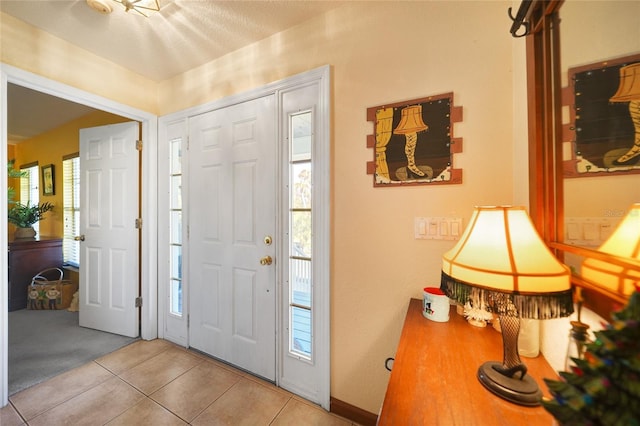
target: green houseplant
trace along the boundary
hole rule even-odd
[[[9,179],[21,178],[26,176],[26,172],[14,169],[15,159],[10,159],[7,164],[7,171]],[[13,199],[15,195],[15,189],[10,186],[7,189],[8,205],[15,204],[15,202]]]
[[[15,234],[15,238],[33,238],[36,233],[32,225],[45,218],[43,214],[53,209],[53,205],[48,202],[38,205],[32,205],[28,202],[24,205],[14,200],[15,191],[12,187],[8,187],[7,193],[9,210],[8,211],[8,222],[14,224],[17,228]],[[10,159],[7,164],[8,179],[25,177],[26,173],[22,171],[14,169],[15,159]]]
[[[54,206],[51,203],[47,202],[41,204],[31,205],[28,201],[26,205],[17,202],[10,207],[8,213],[8,221],[17,227],[15,238],[31,238],[35,236],[35,230],[33,229],[33,225],[44,218],[45,213],[52,210]]]

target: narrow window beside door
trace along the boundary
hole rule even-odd
[[[182,138],[177,138],[169,141],[170,149],[170,234],[170,292],[169,296],[170,300],[170,314],[182,317],[183,310],[182,271],[182,158]]]
[[[80,235],[80,163],[78,154],[63,158],[63,219],[64,223],[63,236],[63,259],[65,264],[77,267],[80,267],[79,252],[79,241],[75,241],[75,237]]]
[[[289,116],[290,150],[289,168],[290,184],[290,193],[289,224],[290,228],[289,267],[289,353],[311,360],[312,352],[312,296],[313,292],[312,273],[312,167],[312,131],[313,127],[311,110]]]

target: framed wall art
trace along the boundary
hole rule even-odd
[[[43,195],[54,195],[55,193],[54,164],[50,164],[42,167],[42,179]]]
[[[570,122],[563,126],[564,159],[563,164],[564,176],[569,178],[618,174],[640,173],[640,54],[568,69],[569,87],[563,89],[563,105],[569,108]]]
[[[462,121],[462,107],[453,107],[453,92],[439,95],[367,108],[367,120],[374,123],[374,133],[367,136],[367,148],[373,148],[374,160],[367,163],[367,173],[373,175],[375,187],[388,187],[412,185],[457,184],[462,183],[462,170],[453,168],[453,154],[462,152],[462,138],[453,138],[453,123]]]

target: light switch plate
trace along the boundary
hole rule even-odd
[[[610,235],[616,227],[618,221],[614,218],[606,217],[567,217],[565,220],[565,243],[573,245],[589,247],[599,247]]]
[[[444,217],[414,217],[414,239],[458,240],[462,231],[462,218]]]

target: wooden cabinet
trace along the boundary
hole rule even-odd
[[[439,323],[428,320],[422,314],[422,300],[411,299],[394,362],[382,409],[379,416],[378,425],[420,425],[427,424],[473,426],[501,424],[508,425],[552,425],[553,417],[541,407],[526,407],[513,404],[494,395],[484,388],[476,377],[478,367],[485,361],[502,361],[502,336],[491,327],[479,328],[471,326],[452,308],[449,322]],[[531,376],[535,379],[545,396],[549,396],[543,377],[557,379],[557,375],[541,354],[535,358],[523,358]]]
[[[9,311],[24,309],[27,307],[27,287],[31,282],[32,277],[39,272],[47,268],[56,267],[61,267],[63,263],[62,238],[39,237],[34,239],[15,240],[9,241],[8,254],[8,301]]]

